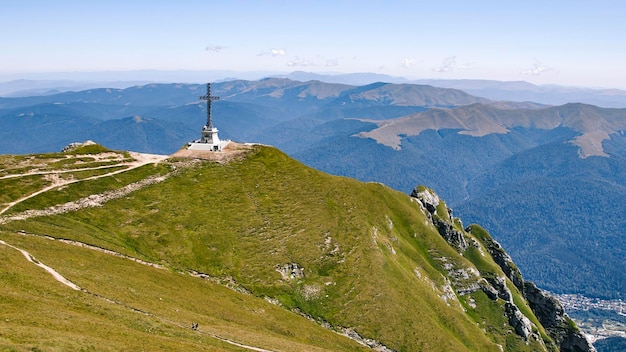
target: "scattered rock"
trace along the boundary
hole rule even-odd
[[[339,333],[357,342],[374,350],[378,352],[394,352],[394,350],[390,349],[384,345],[380,342],[375,340],[363,337],[359,334],[352,328],[336,328]]]
[[[532,329],[533,324],[530,321],[524,314],[522,314],[516,305],[510,302],[505,302],[505,312],[509,320],[509,324],[515,329],[515,333],[527,340],[533,334]]]
[[[275,269],[279,272],[284,280],[291,280],[303,278],[305,277],[304,268],[299,265],[300,264],[294,263],[290,263],[282,265],[276,265]]]
[[[322,289],[319,285],[313,284],[311,285],[305,285],[300,289],[303,298],[306,300],[311,300],[320,298],[322,290]]]
[[[87,140],[87,141],[80,143],[82,142],[73,142],[64,147],[62,150],[63,153],[69,152],[79,147],[84,146],[97,144],[95,142],[91,140]]]
[[[410,196],[416,198],[429,213],[433,223],[442,237],[460,253],[464,252],[469,246],[462,232],[456,229],[453,223],[454,219],[452,215],[452,210],[446,207],[448,217],[444,218],[437,216],[437,207],[440,205],[441,201],[437,194],[433,191],[427,188],[421,187],[415,187]]]

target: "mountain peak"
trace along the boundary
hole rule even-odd
[[[120,152],[103,167],[98,155],[34,155],[29,158],[9,157],[1,159],[3,173],[12,175],[14,187],[33,190],[32,177],[58,180],[50,189],[22,198],[23,192],[4,193],[12,203],[0,219],[0,249],[5,255],[0,271],[13,279],[6,281],[2,292],[12,292],[11,297],[30,297],[44,291],[46,299],[4,310],[5,325],[23,332],[23,339],[45,349],[51,342],[35,337],[44,329],[57,348],[72,349],[98,343],[104,335],[108,344],[118,349],[136,348],[138,340],[155,350],[153,333],[159,335],[158,343],[168,349],[175,344],[195,347],[234,342],[239,346],[265,350],[299,349],[359,350],[356,341],[385,350],[443,349],[447,351],[554,351],[559,343],[544,327],[520,289],[498,263],[487,234],[475,228],[468,232],[432,190],[418,187],[418,200],[383,186],[325,174],[305,166],[272,147],[246,145],[241,156],[223,164],[197,155],[175,155],[164,161],[149,159],[142,163],[127,160],[134,155]],[[26,260],[20,251],[72,282],[79,282],[80,290],[72,290]],[[20,173],[29,168],[24,162],[49,164],[44,172]],[[60,329],[49,321],[71,314]],[[67,303],[69,293],[72,302],[81,302],[80,309]],[[84,320],[92,322],[87,329],[82,328]],[[66,179],[68,173],[82,180]],[[80,341],[68,337],[80,333]]]

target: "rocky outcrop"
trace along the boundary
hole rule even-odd
[[[62,150],[63,153],[69,152],[83,146],[85,146],[97,144],[91,140],[87,140],[87,141],[80,143],[82,142],[73,142],[65,146]]]
[[[483,292],[492,300],[497,300],[499,296],[499,292],[485,279],[483,278],[480,282],[480,287]]]
[[[462,232],[456,229],[451,221],[448,220],[452,218],[451,214],[452,212],[449,208],[445,207],[445,214],[437,214],[437,209],[442,202],[436,193],[429,189],[424,187],[417,187],[411,192],[411,197],[415,198],[420,201],[421,205],[427,210],[430,218],[441,236],[460,253],[464,252],[468,248],[468,244]]]
[[[534,325],[520,310],[518,306],[513,302],[513,297],[511,292],[506,285],[506,277],[502,276],[488,276],[479,280],[472,285],[470,290],[459,290],[459,286],[455,285],[459,294],[472,292],[476,290],[481,289],[490,299],[495,300],[499,298],[505,301],[505,313],[509,323],[516,333],[526,340],[533,338],[539,341],[539,336],[533,332]],[[455,220],[452,216],[452,210],[446,207],[445,210],[439,209],[442,202],[436,194],[430,189],[423,187],[416,187],[412,193],[411,196],[419,200],[421,204],[428,212],[429,217],[441,236],[453,247],[460,253],[465,252],[469,246],[468,242],[462,231],[456,228],[454,224]],[[499,251],[494,251],[500,254],[500,261],[513,263],[501,247]]]
[[[461,231],[454,228],[453,224],[435,217],[433,218],[433,222],[437,229],[440,235],[452,246],[460,253],[464,252],[468,248],[468,244],[466,240]]]
[[[508,318],[509,325],[511,325],[515,329],[515,333],[527,340],[533,334],[532,329],[532,324],[528,318],[523,314],[521,312],[516,305],[511,302],[505,302],[505,312]]]
[[[276,265],[275,270],[281,274],[283,280],[292,280],[304,278],[305,275],[303,267],[296,263],[289,263],[282,265]]]
[[[532,282],[525,281],[523,293],[531,308],[552,339],[556,342],[559,347],[561,352],[576,352],[595,351],[595,349],[586,339],[573,322],[567,315],[558,300],[535,286]]]
[[[434,214],[436,211],[436,209],[439,205],[440,199],[436,193],[427,188],[418,186],[412,192],[410,196],[414,198],[419,200],[422,205],[427,209],[430,214]]]
[[[520,271],[514,263],[510,256],[509,256],[498,242],[489,237],[482,239],[482,242],[492,257],[494,261],[498,264],[505,274],[521,292],[523,289],[524,281]],[[465,230],[470,233],[473,226],[469,226]]]
[[[506,278],[501,276],[494,277],[487,277],[485,278],[492,288],[497,292],[497,296],[505,301],[509,302],[512,301],[512,296],[511,292],[506,285]]]
[[[539,289],[531,282],[524,280],[520,271],[500,244],[488,236],[481,236],[480,240],[495,262],[502,270],[506,276],[487,275],[478,281],[478,286],[487,296],[493,300],[501,299],[505,301],[505,312],[509,324],[514,330],[516,334],[527,340],[541,338],[533,331],[534,324],[524,315],[513,301],[513,296],[506,284],[507,277],[521,293],[539,321],[561,352],[591,352],[595,350],[578,329],[575,324],[567,315],[558,301],[547,293]],[[452,216],[452,212],[440,199],[436,193],[425,187],[420,186],[414,189],[410,196],[417,199],[442,237],[461,254],[468,249],[471,236],[465,236],[464,232],[472,233],[472,225],[462,231],[455,227],[455,220]]]
[[[528,303],[533,312],[550,337],[553,339],[561,352],[592,352],[597,350],[588,342],[584,336],[578,329],[573,321],[568,317],[560,303],[546,292],[541,290],[531,282],[523,280],[521,273],[510,257],[504,250],[498,242],[489,237],[480,239],[494,260],[522,294]],[[511,325],[515,327],[517,333],[518,329],[514,324],[516,323],[511,314],[507,314]],[[468,233],[472,231],[472,225],[465,229]],[[494,283],[490,281],[490,285],[494,286]],[[524,329],[520,327],[520,333]],[[483,287],[483,291],[487,292]],[[506,307],[507,311],[510,309]]]

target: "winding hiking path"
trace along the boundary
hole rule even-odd
[[[26,200],[51,190],[71,184],[86,181],[97,179],[110,176],[132,170],[148,164],[155,163],[165,160],[169,156],[165,155],[150,154],[130,152],[135,161],[127,162],[122,162],[118,164],[102,166],[87,168],[67,170],[49,171],[34,172],[17,175],[8,175],[0,178],[1,179],[20,177],[35,175],[52,175],[73,172],[94,170],[118,167],[121,166],[129,166],[126,168],[109,172],[104,174],[76,180],[64,180],[60,179],[55,181],[52,185],[48,186],[14,201],[9,203],[6,207],[0,210],[0,215],[4,213],[14,206]]]
[[[0,244],[19,251],[25,257],[27,261],[36,265],[42,268],[52,275],[54,279],[74,290],[80,291],[105,300],[111,303],[116,304],[131,310],[183,328],[189,328],[180,323],[134,307],[129,306],[121,302],[115,301],[89,291],[80,287],[61,275],[57,271],[41,262],[25,250],[12,245],[0,239]],[[125,258],[139,263],[159,269],[167,269],[161,265],[144,261],[140,259],[132,257],[113,251],[89,245],[81,242],[65,240],[59,240],[59,241],[70,244]],[[211,337],[226,343],[253,351],[262,352],[274,352],[274,351],[248,345],[234,341],[204,330],[196,328],[197,332]],[[47,236],[45,237],[52,240],[58,240]],[[192,276],[199,277],[199,276],[191,274]],[[34,236],[42,237],[37,235]]]
[[[56,280],[69,287],[75,290],[82,290],[79,286],[73,283],[61,275],[56,271],[50,267],[42,263],[33,257],[31,254],[24,250],[9,244],[2,240],[0,240],[0,244],[1,244],[14,249],[22,253],[25,258],[30,262],[42,268],[52,275]]]
[[[64,213],[77,210],[88,207],[96,207],[101,205],[110,200],[120,198],[147,185],[153,184],[164,181],[172,173],[161,176],[148,177],[139,181],[129,184],[119,189],[108,191],[98,194],[91,195],[87,197],[81,198],[75,201],[53,206],[40,210],[28,210],[8,216],[0,216],[0,224],[4,224],[11,221],[26,219],[39,216],[47,216]],[[24,197],[23,200],[31,197]]]
[[[148,154],[131,152],[131,156],[136,160],[129,162],[123,162],[118,164],[78,169],[66,170],[33,172],[16,175],[1,176],[0,179],[13,178],[34,175],[51,175],[71,172],[84,171],[126,166],[126,168],[78,180],[57,180],[50,185],[10,203],[0,211],[0,216],[15,205],[40,194],[69,184],[111,176],[131,170],[148,164],[161,162],[169,157],[165,155]],[[162,176],[149,177],[116,190],[106,192],[48,208],[43,210],[30,210],[13,215],[0,217],[0,224],[32,217],[50,215],[78,210],[85,207],[91,207],[100,205],[112,199],[121,197],[147,185],[157,183],[166,179],[170,174]],[[72,289],[86,293],[105,300],[109,302],[183,328],[189,328],[182,324],[116,301],[107,298],[91,292],[75,284],[50,267],[39,261],[27,251],[0,240],[0,244],[18,251],[30,262],[42,268],[52,275],[55,280]],[[113,251],[97,247],[80,242],[57,239],[62,242],[83,247],[117,256],[158,269],[166,269],[161,265],[149,262]],[[194,329],[199,333],[206,335],[226,343],[253,351],[262,352],[274,352],[274,351],[244,344],[231,340],[201,329]],[[53,240],[58,240],[48,236],[40,236]],[[191,276],[204,277],[195,274],[190,272]]]

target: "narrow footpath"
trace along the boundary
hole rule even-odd
[[[120,189],[86,197],[73,202],[36,211],[27,211],[9,216],[0,217],[0,224],[36,216],[43,216],[78,210],[85,207],[96,206],[104,203],[110,200],[124,196],[144,186],[165,180],[170,174],[162,176],[148,178],[128,185]],[[169,156],[152,154],[130,153],[136,161],[128,163],[123,163],[110,166],[104,166],[74,170],[70,172],[100,169],[123,165],[128,166],[127,168],[79,180],[60,180],[52,185],[12,202],[0,211],[0,215],[4,213],[15,205],[42,193],[70,184],[106,177],[121,173],[152,163],[158,163]],[[53,276],[55,280],[72,289],[89,294],[125,308],[160,320],[182,328],[190,328],[187,325],[161,317],[152,313],[144,311],[93,293],[75,284],[50,267],[39,261],[27,251],[0,240],[0,244],[19,251],[25,257],[27,261],[42,268]],[[159,269],[167,269],[161,265],[148,262],[113,251],[74,241],[60,240],[64,242],[117,256]],[[258,352],[275,352],[270,350],[244,344],[224,338],[203,329],[194,329],[199,333],[235,346]],[[36,172],[26,174],[5,176],[1,178],[9,178],[40,174],[57,174],[69,172],[65,170],[55,171]],[[55,238],[44,236],[49,239],[56,240]]]

